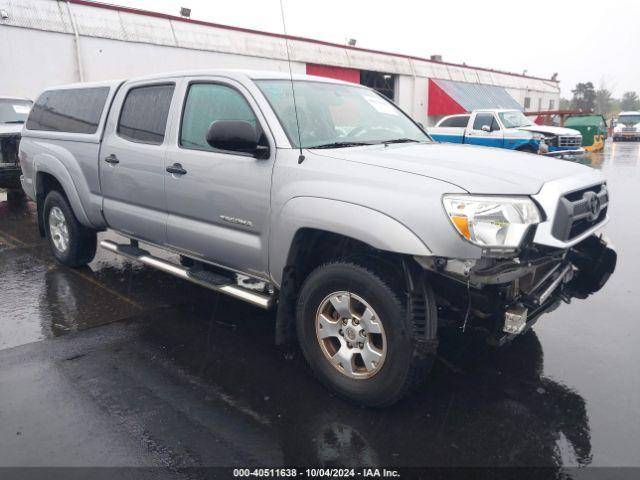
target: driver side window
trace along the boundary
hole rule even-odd
[[[210,126],[214,121],[223,120],[241,120],[251,123],[255,128],[257,124],[257,118],[247,101],[240,92],[233,88],[222,84],[196,83],[189,87],[182,117],[180,136],[180,145],[185,148],[202,150],[215,151],[206,141],[206,135]]]
[[[480,113],[477,114],[473,124],[473,130],[482,130],[482,127],[486,125],[490,127],[490,131],[495,131],[500,130],[500,128],[495,117],[492,113]]]

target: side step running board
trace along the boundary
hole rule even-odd
[[[267,310],[273,306],[273,297],[248,290],[234,284],[231,279],[216,274],[212,272],[202,271],[196,271],[172,263],[151,255],[148,251],[129,245],[118,244],[108,240],[101,240],[100,246],[105,249],[123,256],[132,260],[138,261],[162,271],[212,290],[240,299]]]

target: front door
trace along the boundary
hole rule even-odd
[[[114,107],[109,120],[100,152],[100,178],[103,197],[103,207],[104,215],[109,227],[129,235],[158,244],[163,244],[166,240],[166,219],[164,183],[165,175],[164,159],[166,152],[165,138],[168,117],[175,87],[174,83],[126,85],[118,94],[114,100]]]
[[[193,80],[183,82],[184,100],[181,117],[175,119],[176,127],[171,129],[177,137],[170,142],[165,163],[165,182],[167,213],[167,243],[176,249],[219,265],[263,277],[267,276],[271,173],[275,156],[272,139],[268,138],[271,153],[269,159],[258,159],[246,154],[216,150],[207,143],[206,134],[210,125],[216,120],[241,120],[251,122],[268,137],[266,125],[253,99],[241,85],[225,79]]]
[[[502,131],[494,114],[490,112],[481,112],[476,114],[471,129],[468,129],[465,134],[465,143],[486,146],[502,148],[504,143],[504,136]]]

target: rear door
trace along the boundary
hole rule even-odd
[[[170,109],[176,83],[168,81],[151,82],[137,82],[125,84],[114,99],[114,106],[106,127],[105,135],[100,152],[100,174],[103,197],[103,211],[109,227],[127,234],[162,245],[166,240],[166,212],[164,188],[165,172],[164,160],[167,150],[165,141]]]
[[[178,165],[185,173],[165,172],[166,198],[168,215],[167,228],[167,242],[171,247],[226,267],[266,278],[267,271],[271,176],[275,155],[274,141],[257,104],[248,91],[238,82],[228,79],[212,77],[187,79],[181,87],[180,97],[184,98],[179,118],[175,118],[171,132],[172,138],[164,165],[170,169]],[[216,150],[206,143],[206,133],[210,125],[216,120],[240,120],[251,122],[265,135],[270,147],[270,158],[260,159],[242,153]]]
[[[486,146],[503,148],[504,144],[504,135],[493,112],[477,112],[472,119],[472,122],[465,135],[465,143]]]

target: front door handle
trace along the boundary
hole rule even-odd
[[[119,162],[119,160],[115,154],[111,154],[105,158],[105,160],[107,163],[114,164],[118,164]]]
[[[182,166],[180,163],[174,163],[173,165],[166,167],[166,171],[173,174],[182,175],[186,174],[187,172]]]

